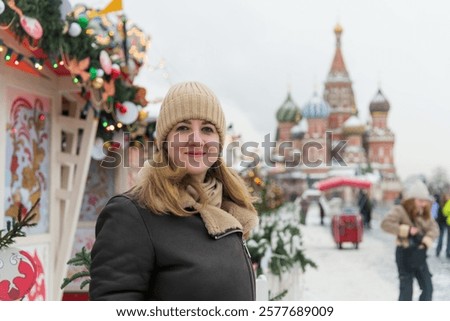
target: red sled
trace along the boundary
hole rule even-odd
[[[351,214],[347,215],[334,215],[332,219],[332,231],[333,237],[339,249],[342,249],[342,243],[347,242],[353,243],[354,247],[358,249],[359,244],[362,240],[363,230],[363,223],[362,218],[360,214]]]

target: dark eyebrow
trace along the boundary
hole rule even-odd
[[[206,125],[212,125],[214,126],[214,124],[213,124],[209,121],[204,120],[202,121],[202,125],[208,124]],[[179,122],[180,123],[185,123],[191,125],[191,120],[186,120]]]

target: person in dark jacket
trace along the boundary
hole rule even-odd
[[[443,201],[441,203],[441,198],[439,195],[435,195],[435,200],[432,206],[432,211],[433,217],[436,221],[438,225],[439,229],[439,235],[436,250],[436,256],[439,257],[443,246],[443,243],[444,237],[447,231],[447,228],[446,219],[443,213],[443,207],[445,204],[445,197],[443,197]],[[447,245],[447,249],[446,253],[449,253],[450,249],[448,243]]]
[[[422,291],[419,299],[422,301],[431,301],[433,289],[431,276],[426,259],[426,250],[431,247],[434,239],[438,236],[438,227],[430,212],[432,198],[425,184],[421,181],[416,181],[404,191],[402,203],[393,207],[383,220],[381,224],[382,229],[389,233],[396,235],[396,262],[398,270],[400,282],[400,288],[399,301],[411,301],[413,293],[413,279],[416,278]]]
[[[96,240],[92,250],[91,279],[89,294],[91,300],[215,300],[255,300],[255,280],[251,260],[245,242],[258,219],[253,200],[241,178],[232,170],[226,167],[220,155],[223,148],[226,125],[222,108],[215,94],[206,86],[197,82],[186,82],[172,86],[163,101],[156,128],[156,152],[140,171],[136,186],[126,193],[112,198],[100,214],[96,226]]]
[[[366,191],[362,190],[360,190],[358,203],[361,215],[363,216],[364,222],[364,226],[369,229],[371,228],[372,207],[372,203]]]

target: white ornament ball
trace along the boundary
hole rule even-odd
[[[98,70],[97,68],[97,77],[103,78],[101,77],[103,77],[105,73],[103,69],[99,68]]]
[[[124,124],[127,125],[131,124],[137,120],[139,115],[139,110],[137,106],[133,103],[129,101],[122,102],[124,103],[122,104],[126,107],[127,111],[124,113],[119,112],[121,111],[116,111],[116,116],[119,121]]]
[[[91,157],[95,160],[102,160],[107,156],[103,146],[104,144],[103,138],[97,137],[91,151]]]
[[[82,29],[80,25],[78,23],[74,22],[70,24],[69,30],[68,32],[71,37],[76,37],[80,35],[82,31]]]
[[[2,14],[3,13],[5,9],[5,5],[2,0],[0,0],[0,14]]]

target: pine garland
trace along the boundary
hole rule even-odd
[[[0,249],[7,248],[11,245],[15,243],[17,237],[25,237],[26,235],[22,229],[25,227],[32,227],[37,225],[33,221],[36,215],[35,213],[32,213],[38,204],[40,200],[39,198],[29,211],[24,215],[22,213],[23,207],[24,206],[20,205],[18,211],[17,220],[13,219],[12,222],[8,222],[6,230],[0,230]],[[5,232],[6,231],[6,234],[2,234]]]
[[[0,16],[0,25],[3,29],[8,28],[19,42],[28,42],[33,47],[40,48],[43,52],[44,56],[38,59],[44,58],[49,61],[51,65],[62,60],[67,63],[72,60],[81,61],[89,57],[89,67],[82,71],[87,72],[92,69],[96,70],[101,68],[99,59],[101,50],[105,50],[109,53],[122,50],[122,45],[113,41],[107,46],[99,45],[94,34],[88,34],[84,29],[79,35],[75,37],[70,36],[69,32],[63,32],[73,23],[79,23],[79,10],[70,13],[65,17],[61,17],[60,9],[62,2],[61,0],[35,0],[31,1],[23,0],[16,0],[15,4],[23,13],[26,16],[37,19],[41,25],[43,30],[43,35],[41,39],[36,40],[29,36],[21,26],[18,14],[8,6],[5,0],[5,10]],[[139,87],[135,86],[127,77],[122,74],[114,81],[115,90],[114,97],[108,97],[108,103],[114,105],[115,101],[121,103],[127,101],[135,102],[136,93]],[[85,91],[92,86],[91,82],[81,83],[81,79],[78,74],[73,74],[74,80],[78,82]],[[114,132],[103,133],[101,127],[96,135],[105,138],[111,138]],[[116,55],[115,60],[111,62],[122,66],[123,60]],[[110,82],[113,76],[106,74],[101,77],[106,82]],[[136,126],[128,126],[127,129],[130,132],[135,132]],[[110,121],[113,125],[117,122]],[[32,63],[35,57],[31,57]],[[82,11],[81,15],[87,14]],[[90,10],[83,6],[86,10]]]

